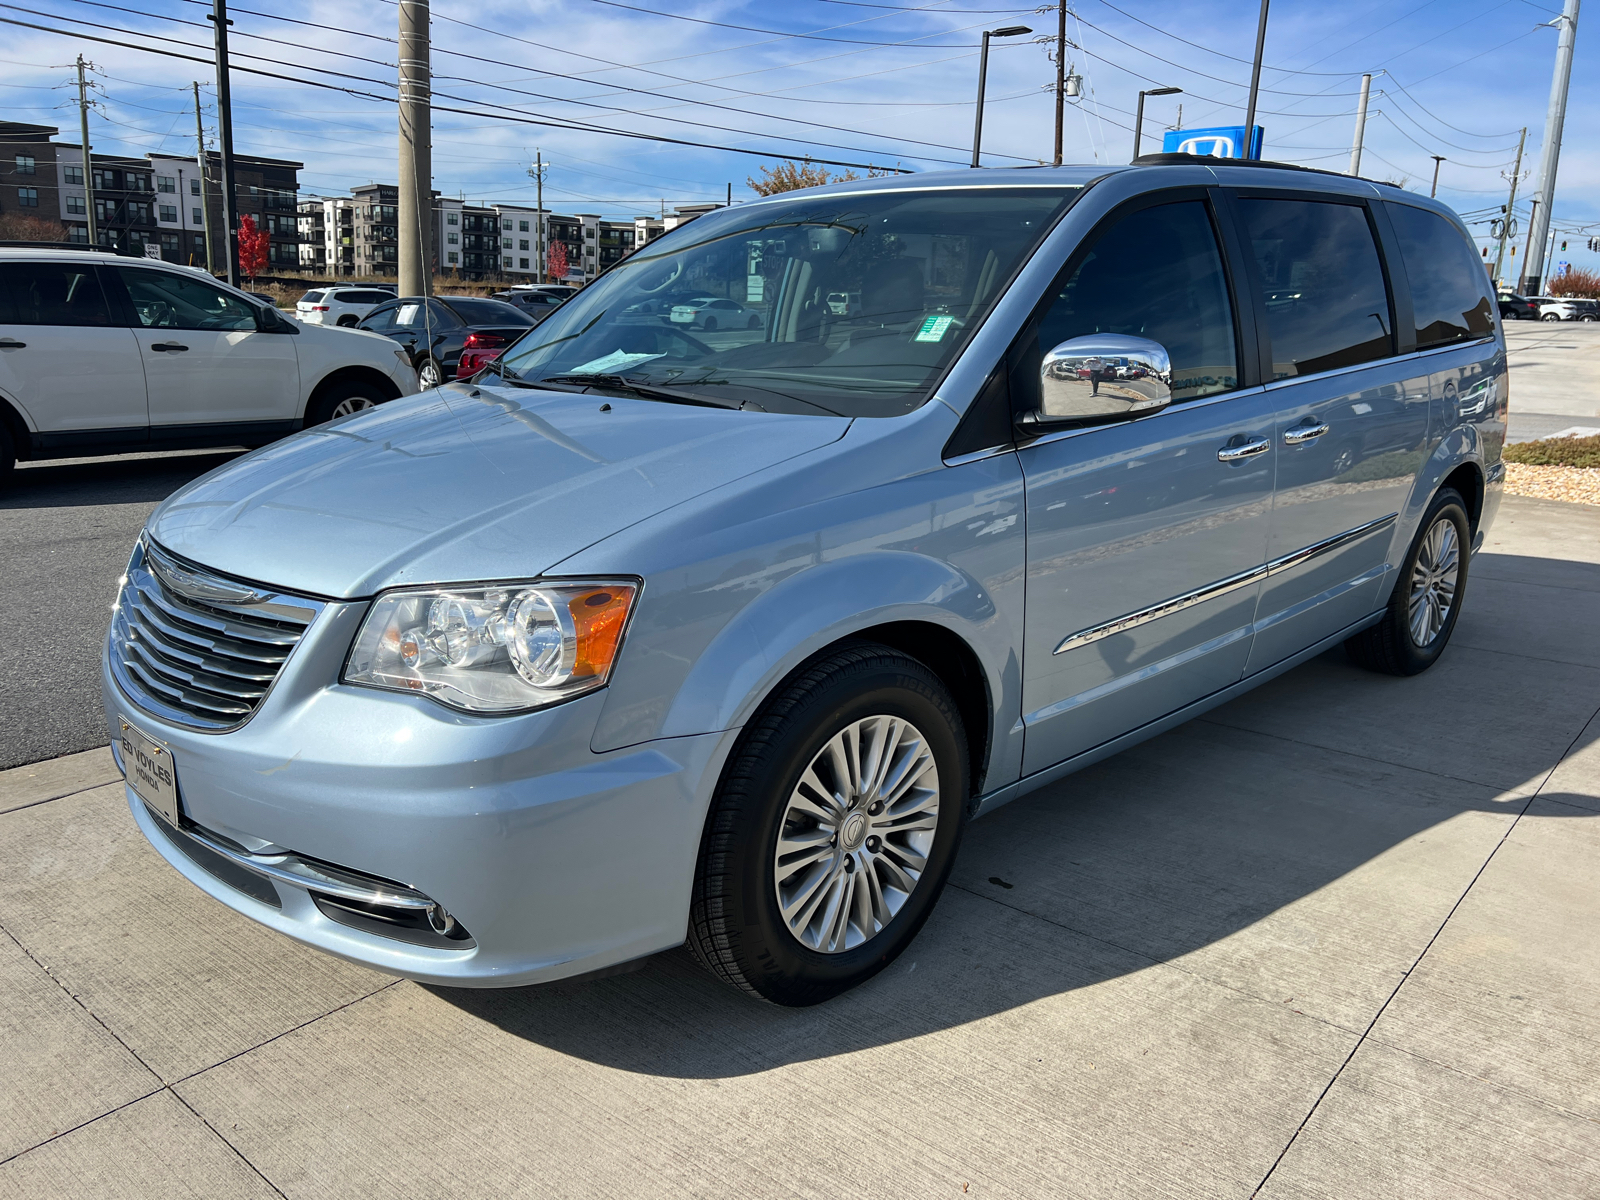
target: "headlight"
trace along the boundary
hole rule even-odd
[[[638,588],[636,582],[565,582],[403,591],[382,594],[374,603],[359,632],[341,679],[348,683],[424,694],[453,708],[473,713],[502,713],[540,708],[598,688],[607,683]]]

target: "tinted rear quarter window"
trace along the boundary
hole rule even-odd
[[[1240,204],[1251,243],[1265,310],[1275,378],[1312,374],[1383,358],[1392,353],[1390,305],[1379,257],[1364,207],[1328,201],[1242,198]]]
[[[301,303],[316,304],[323,302],[324,292],[320,291],[309,291],[301,297]]]
[[[112,324],[109,308],[93,265],[84,263],[13,262],[0,264],[0,324],[79,326],[107,326]]]
[[[1494,306],[1490,299],[1488,276],[1479,258],[1453,223],[1437,213],[1404,204],[1388,203],[1388,209],[1400,247],[1411,292],[1418,349],[1461,340],[1472,340],[1492,335]]]

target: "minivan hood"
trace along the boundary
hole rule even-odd
[[[325,597],[355,598],[400,585],[533,577],[594,542],[669,507],[843,437],[849,419],[706,408],[567,392],[455,385],[396,401],[344,420],[311,429],[230,463],[175,492],[153,514],[146,527],[157,543],[199,564],[240,578]]]

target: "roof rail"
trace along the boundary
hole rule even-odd
[[[112,247],[90,245],[92,244],[58,240],[0,239],[0,248],[49,249],[75,251],[92,251],[116,255],[120,252]]]
[[[1392,181],[1353,176],[1341,172],[1267,160],[1238,159],[1170,152],[1143,154],[1135,159],[1133,165],[1194,165],[1267,168],[1328,175],[1343,178],[1359,178],[1363,181],[1399,188],[1399,184]]]

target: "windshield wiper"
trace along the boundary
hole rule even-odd
[[[578,373],[550,376],[539,380],[544,384],[563,384],[581,386],[594,386],[630,393],[644,399],[712,408],[738,409],[740,405],[701,396],[691,393],[632,382],[619,375],[598,373]]]

